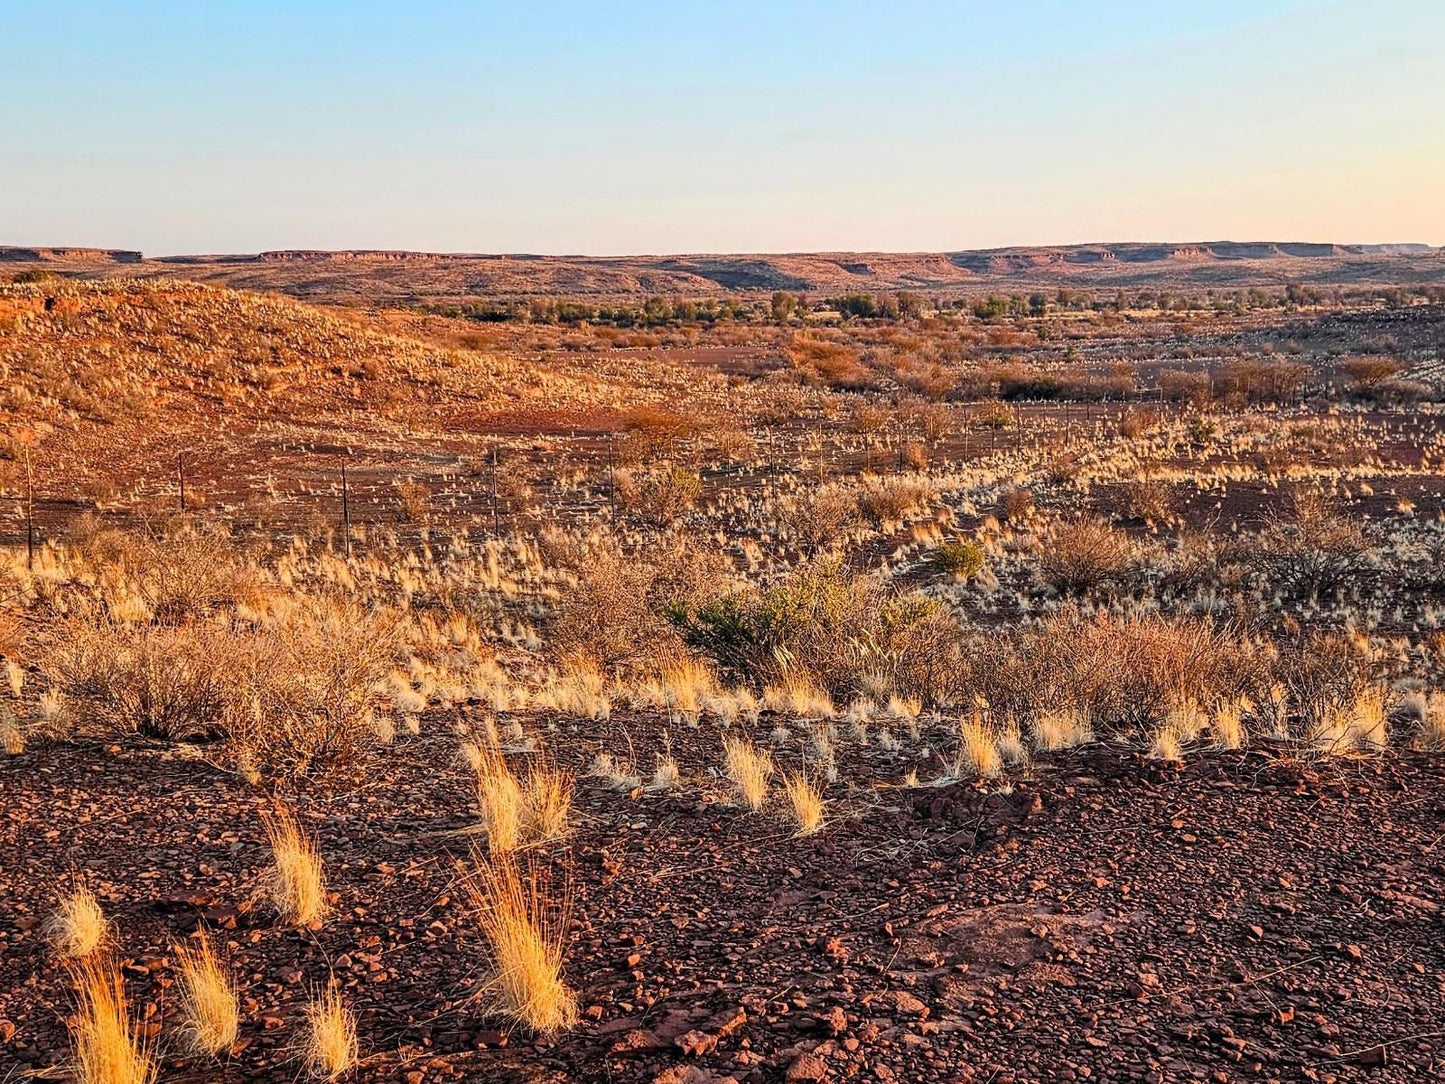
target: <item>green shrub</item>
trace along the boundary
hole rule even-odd
[[[933,563],[942,571],[961,578],[968,578],[977,574],[982,568],[984,561],[983,549],[976,543],[965,541],[943,542],[935,550],[932,556]]]

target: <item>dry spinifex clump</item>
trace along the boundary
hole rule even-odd
[[[236,987],[225,962],[216,951],[209,938],[202,933],[195,946],[183,945],[177,948],[184,1044],[188,1052],[194,1055],[215,1056],[229,1049],[237,1039],[239,1008]]]
[[[77,989],[78,1007],[70,1026],[72,1051],[70,1070],[76,1084],[151,1084],[158,1072],[149,1051],[137,1035],[130,1015],[120,972],[113,962],[92,956],[69,966]]]
[[[284,921],[297,926],[308,926],[319,922],[328,910],[322,862],[315,839],[303,831],[294,815],[283,807],[264,816],[267,834],[273,854],[273,864],[263,883],[264,894]]]
[[[538,866],[520,867],[512,856],[487,859],[475,853],[471,869],[464,872],[464,881],[486,943],[490,974],[487,989],[491,1010],[542,1035],[570,1027],[577,1019],[576,997],[565,981],[562,972],[570,899],[568,891],[553,895],[550,880]]]
[[[533,760],[524,777],[519,778],[507,763],[502,752],[491,743],[468,744],[464,751],[475,772],[478,801],[486,830],[489,850],[494,856],[562,837],[567,833],[573,792],[572,777],[540,756]]]

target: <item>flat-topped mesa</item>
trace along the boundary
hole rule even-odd
[[[0,246],[0,262],[20,262],[24,263],[89,261],[96,262],[139,263],[144,259],[140,251],[79,247],[60,247],[56,246],[40,247]]]
[[[402,250],[323,250],[292,249],[263,251],[254,258],[259,262],[293,262],[302,261],[335,262],[359,261],[374,262],[460,260],[494,260],[507,258],[499,255],[472,253],[436,253]]]

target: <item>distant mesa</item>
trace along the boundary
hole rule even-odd
[[[0,246],[0,262],[42,263],[47,262],[69,263],[89,262],[140,263],[144,257],[140,251],[77,247],[26,247]]]

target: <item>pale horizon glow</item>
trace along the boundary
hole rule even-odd
[[[1437,0],[1022,0],[1016,3],[737,3],[732,5],[375,3],[182,3],[18,0],[6,9],[6,63],[0,70],[0,244],[138,249],[149,255],[246,252],[288,248],[594,254],[862,251],[909,252],[1093,242],[1293,241],[1445,244],[1445,11]]]

